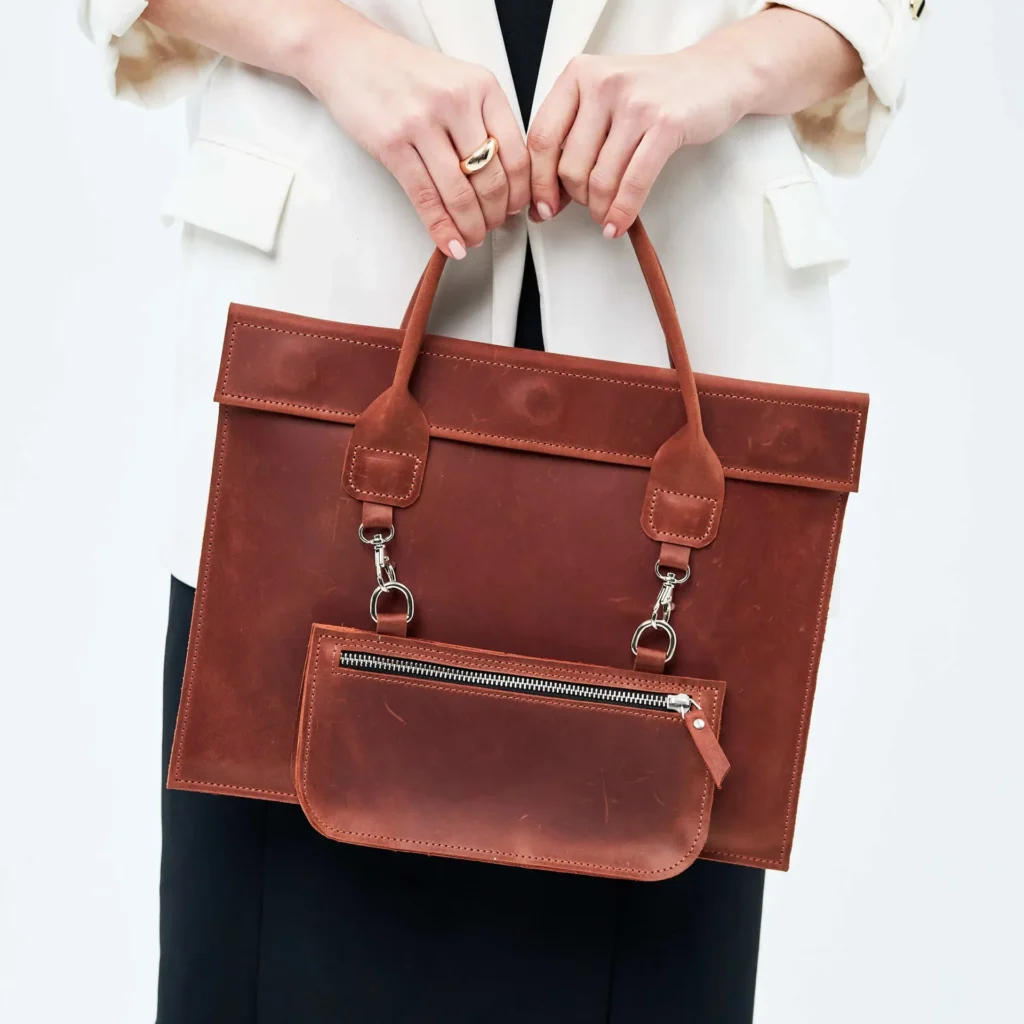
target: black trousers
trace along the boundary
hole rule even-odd
[[[752,1017],[763,883],[761,870],[700,861],[677,878],[654,883],[631,883],[367,849],[332,842],[316,833],[296,806],[165,790],[162,797],[161,952],[157,1024],[560,1024],[747,1024]],[[173,579],[165,663],[164,761],[166,767],[180,694],[194,591]]]

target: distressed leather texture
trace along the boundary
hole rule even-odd
[[[707,836],[716,786],[700,749],[709,740],[712,767],[722,755],[716,741],[724,693],[723,683],[500,655],[465,648],[318,625],[312,630],[304,680],[295,771],[295,790],[310,822],[328,838],[363,845],[567,872],[652,881],[678,874],[697,859]],[[607,705],[406,677],[383,676],[340,666],[341,651],[366,652],[470,669],[608,687],[691,695],[701,706],[684,717],[678,712]]]
[[[702,857],[781,870],[789,863],[808,725],[846,501],[858,487],[868,396],[691,374],[673,350],[674,309],[641,237],[638,248],[674,358],[671,370],[504,348],[451,338],[412,336],[431,267],[421,280],[404,331],[335,323],[242,306],[230,309],[217,394],[220,416],[198,595],[168,785],[179,788],[296,802],[293,770],[303,666],[312,623],[371,629],[369,597],[375,583],[371,550],[356,539],[365,506],[378,524],[392,508],[396,536],[387,548],[401,579],[417,597],[409,636],[507,654],[630,669],[632,632],[650,613],[659,585],[652,568],[660,553],[691,569],[691,579],[676,590],[672,621],[680,640],[668,673],[728,683],[721,738],[733,767],[718,797]],[[698,416],[688,415],[687,374],[697,397]],[[382,461],[361,460],[360,446],[384,450]]]

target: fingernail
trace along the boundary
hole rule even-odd
[[[476,249],[480,248],[483,244],[483,242],[481,241],[470,246],[470,248],[475,249]]]
[[[510,212],[510,216],[517,216],[521,213],[523,208],[522,207],[520,208]]]
[[[617,235],[617,229],[615,225],[609,222],[605,226],[602,233],[604,238],[609,239],[614,239]]]
[[[448,247],[450,255],[457,260],[463,260],[467,254],[465,246],[457,240],[452,240]]]
[[[536,207],[537,211],[542,220],[546,221],[551,219],[553,216],[553,212],[550,206],[544,202],[537,202]]]

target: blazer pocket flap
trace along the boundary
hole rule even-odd
[[[818,184],[813,181],[802,180],[768,187],[765,191],[765,196],[774,216],[783,256],[788,266],[797,269],[826,264],[842,263],[848,260],[849,252],[845,241],[838,229]]]
[[[185,170],[174,186],[164,205],[163,214],[166,219],[179,219],[195,226],[242,242],[267,253],[273,253],[280,222],[295,175],[295,169],[270,155],[247,148],[242,145],[201,137],[193,143]]]

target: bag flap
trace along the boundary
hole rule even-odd
[[[649,466],[660,446],[684,424],[684,413],[676,377],[672,370],[515,349],[456,339],[428,337],[412,385],[429,423],[431,436],[471,443],[623,465]],[[349,424],[392,383],[400,342],[399,331],[330,322],[238,305],[231,306],[216,397],[221,404]],[[696,374],[705,433],[729,478],[844,492],[858,489],[868,395],[737,380]]]
[[[677,875],[698,857],[706,839],[715,787],[697,746],[709,731],[717,737],[724,694],[722,683],[506,655],[343,628],[314,625],[306,665],[295,771],[296,793],[312,825],[329,838],[363,845],[576,873],[649,880]],[[640,690],[661,694],[687,693],[700,705],[689,717],[667,708],[622,706],[482,684],[481,676],[550,681],[614,690]]]

